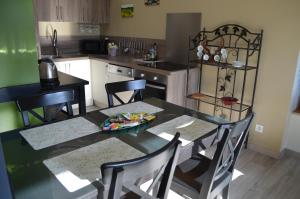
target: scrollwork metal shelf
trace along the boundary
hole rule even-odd
[[[204,61],[197,59],[195,60],[191,60],[190,63],[192,63],[199,64],[199,68],[200,66],[200,64],[207,65],[218,67],[220,67],[222,69],[226,69],[226,68],[230,69],[239,70],[254,70],[257,68],[254,66],[246,66],[238,67],[234,67],[232,64],[219,62],[220,63],[213,63]]]
[[[198,109],[200,109],[201,103],[209,104],[214,106],[213,116],[219,115],[230,121],[239,120],[245,115],[244,112],[253,108],[259,67],[263,35],[263,30],[257,33],[249,31],[247,28],[236,24],[225,24],[211,31],[207,31],[205,28],[195,36],[189,38],[189,46],[187,74],[187,91],[186,95],[188,99],[198,101]],[[211,66],[216,68],[216,86],[214,90],[208,94],[207,93],[206,85],[202,85],[203,78],[203,74],[206,68]],[[199,67],[199,83],[198,90],[189,91],[190,69],[195,67]],[[216,61],[212,59],[213,53],[216,50],[225,49],[225,51],[228,55],[225,60]],[[209,54],[209,60],[203,60],[203,56],[197,58],[197,49],[199,45],[203,46]],[[231,105],[225,104],[221,97],[228,97],[235,98],[239,101]],[[235,61],[239,61],[243,63],[243,66],[237,67],[232,63]],[[233,111],[238,114],[237,118],[233,119]],[[197,93],[204,97],[192,97]],[[251,78],[247,78],[249,73],[252,73]],[[227,109],[227,114],[224,114],[224,109]],[[204,89],[206,93],[201,93]],[[246,90],[250,88],[253,90]]]

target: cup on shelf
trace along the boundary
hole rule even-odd
[[[210,55],[206,54],[203,56],[203,60],[208,61],[209,60],[209,56]]]

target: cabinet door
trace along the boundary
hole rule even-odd
[[[90,62],[88,59],[86,60],[70,61],[69,64],[70,62],[69,69],[70,67],[70,72],[69,74],[76,77],[89,81],[89,84],[85,86],[85,90],[86,106],[90,106],[93,105],[92,91],[91,82],[91,73]]]
[[[69,64],[68,62],[55,62],[55,64],[57,68],[57,70],[61,72],[66,73],[68,74],[69,72],[69,66],[68,68]]]
[[[109,23],[110,15],[110,0],[96,0],[100,2],[100,11],[98,12],[99,14],[99,23],[102,24]]]
[[[59,20],[65,22],[78,22],[79,18],[79,1],[77,0],[59,0]]]
[[[90,22],[94,24],[99,24],[108,23],[109,19],[109,0],[91,0],[89,6],[91,6],[90,11],[91,9],[91,20]]]
[[[80,18],[79,22],[82,23],[89,23],[91,22],[92,10],[92,0],[80,0],[80,4],[79,9]]]
[[[35,0],[38,17],[38,20],[41,21],[59,21],[59,4],[58,0]]]
[[[92,93],[95,105],[101,108],[105,108],[108,107],[108,103],[107,96],[105,88],[105,84],[108,82],[108,78],[107,71],[108,63],[96,60],[91,60],[91,65],[92,81]]]
[[[100,24],[101,16],[101,1],[99,0],[91,0],[90,6],[91,8],[90,7],[91,11],[91,23],[96,24]]]

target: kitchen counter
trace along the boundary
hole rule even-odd
[[[156,83],[160,86],[162,85],[166,87],[163,95],[159,89],[160,96],[164,95],[167,101],[181,106],[185,106],[196,110],[197,105],[196,101],[188,100],[185,98],[187,85],[190,92],[196,92],[198,87],[199,73],[197,68],[193,68],[189,74],[187,73],[186,66],[164,62],[157,64],[157,66],[162,68],[152,68],[154,67],[139,65],[143,62],[138,63],[138,57],[128,56],[118,56],[114,57],[102,55],[67,55],[54,59],[60,71],[65,72],[71,75],[76,75],[88,78],[90,76],[92,84],[90,89],[86,88],[86,92],[88,96],[90,90],[90,96],[92,96],[93,102],[100,107],[106,105],[107,97],[104,91],[98,88],[105,88],[105,82],[126,81],[133,78],[125,76],[114,77],[114,75],[108,75],[107,70],[109,70],[104,67],[110,64],[131,68],[135,69],[134,74],[135,77],[140,77]],[[187,75],[190,75],[190,83],[188,86],[186,81]],[[158,92],[156,89],[152,93]],[[89,98],[85,100],[89,103]],[[91,59],[91,63],[87,62]],[[73,64],[72,61],[76,61]]]
[[[125,55],[113,57],[106,55],[93,55],[77,54],[75,55],[64,55],[53,59],[57,62],[68,61],[80,60],[85,59],[92,59],[101,61],[106,62],[110,64],[118,65],[131,68],[145,71],[163,75],[170,75],[177,72],[182,70],[186,70],[186,67],[179,68],[178,70],[172,71],[160,69],[156,68],[139,65],[143,63],[138,63],[139,58],[131,56],[125,56]]]

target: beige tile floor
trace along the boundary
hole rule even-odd
[[[230,188],[230,199],[300,199],[300,158],[291,155],[287,155],[279,160],[272,158],[250,150],[243,150],[237,162],[233,181]],[[168,199],[181,199],[183,198],[171,190]]]
[[[230,192],[230,199],[300,199],[300,158],[291,155],[287,155],[279,160],[270,157],[250,150],[242,150],[236,165],[233,182],[231,183]],[[171,190],[168,199],[181,199],[184,198]],[[87,108],[87,112],[100,109],[97,107],[91,106]],[[209,151],[207,155],[212,155]]]

